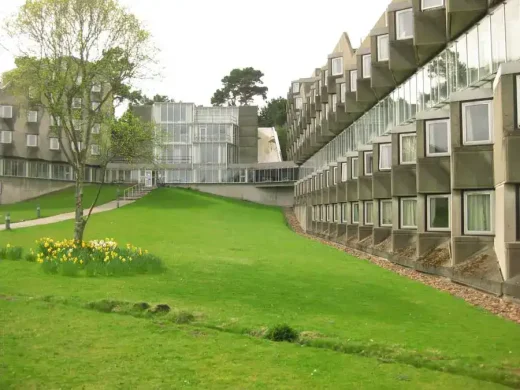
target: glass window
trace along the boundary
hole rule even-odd
[[[427,226],[429,231],[450,231],[450,201],[451,195],[431,195],[427,197]]]
[[[357,158],[352,158],[351,163],[351,178],[353,179],[357,179],[358,177],[358,158],[356,157]]]
[[[341,83],[340,86],[340,103],[344,103],[346,98],[346,83]]]
[[[494,202],[494,191],[469,191],[464,193],[464,228],[465,234],[494,234],[494,211],[495,207]]]
[[[468,61],[467,42],[466,35],[462,36],[457,43],[457,63],[456,61],[457,67],[457,90],[460,90],[468,87],[468,67],[469,66]]]
[[[333,184],[336,185],[337,183],[337,173],[338,167],[336,166],[334,167],[333,168]]]
[[[294,84],[293,82],[292,88],[292,92],[295,93],[299,93],[300,89],[300,85],[299,82],[295,82]]]
[[[341,57],[336,58],[332,59],[332,74],[333,76],[342,75],[343,73],[343,58]]]
[[[99,145],[95,144],[92,144],[91,147],[91,155],[100,155],[100,149]]]
[[[334,205],[330,204],[327,207],[327,220],[328,222],[332,222],[333,221],[333,217],[334,213],[333,206]]]
[[[347,163],[342,163],[341,166],[341,180],[342,182],[346,182],[348,177],[348,170]]]
[[[303,101],[301,97],[299,97],[295,99],[295,108],[299,110],[301,110],[302,109]]]
[[[478,26],[479,46],[479,78],[482,79],[489,75],[492,70],[492,64],[491,41],[490,18],[486,16]]]
[[[49,138],[50,146],[49,145],[50,150],[59,150],[60,148],[59,142],[58,138],[52,137],[53,138]]]
[[[380,144],[379,147],[379,170],[390,170],[392,165],[392,153],[391,144]]]
[[[416,164],[416,133],[406,133],[404,134],[400,134],[400,164]]]
[[[520,46],[517,41],[517,40],[520,35],[520,7],[518,1],[508,1],[505,5],[506,33],[506,39],[507,61],[514,61],[520,59]]]
[[[347,203],[341,203],[341,223],[346,223],[347,221]]]
[[[38,145],[38,135],[32,134],[27,134],[26,139],[26,145],[29,147],[37,147]]]
[[[385,35],[381,35],[377,36],[377,47],[378,61],[388,61],[389,59],[389,35],[387,34]]]
[[[416,198],[402,198],[400,201],[400,210],[401,228],[406,229],[417,229],[417,216],[416,214],[417,202]]]
[[[492,40],[491,44],[492,50],[492,54],[493,72],[497,71],[500,64],[506,62],[506,37],[504,9],[505,9],[503,5],[497,7],[491,16],[491,34]]]
[[[363,70],[362,68],[363,74],[363,78],[370,78],[371,76],[371,55],[369,54],[362,56],[362,62]]]
[[[405,10],[397,11],[396,14],[396,39],[400,40],[413,38],[414,23],[413,16],[413,9],[410,8]]]
[[[351,212],[352,214],[351,218],[352,224],[358,224],[359,222],[359,203],[357,202],[353,202],[351,206],[352,208]]]
[[[82,99],[80,98],[73,98],[72,101],[72,108],[81,108],[82,103]]]
[[[350,71],[350,88],[351,92],[356,92],[357,90],[357,78],[358,78],[357,74],[357,70],[354,70]]]
[[[331,183],[330,182],[330,173],[328,169],[326,172],[326,186],[329,187]]]
[[[451,149],[450,129],[449,120],[447,119],[445,120],[440,120],[430,121],[426,122],[426,138],[427,142],[426,149],[426,156],[446,156],[450,155]]]
[[[367,225],[373,225],[373,201],[366,201],[364,204],[364,224]]]
[[[380,225],[383,226],[392,226],[392,214],[393,216],[392,207],[392,200],[381,200],[380,203]]]
[[[332,111],[335,112],[336,112],[337,104],[337,96],[338,95],[334,94],[332,96]]]
[[[372,176],[373,170],[373,152],[364,152],[364,175],[368,176]]]
[[[467,35],[467,46],[468,62],[467,64],[468,82],[470,86],[479,80],[479,39],[478,32],[477,28],[473,28]]]
[[[27,122],[34,123],[36,123],[38,120],[38,111],[28,111],[27,114]]]
[[[421,2],[421,6],[422,10],[430,9],[432,8],[443,7],[444,5],[444,0],[422,0]]]
[[[12,142],[12,131],[10,131],[2,130],[0,133],[0,143],[5,144],[11,144]]]
[[[463,138],[463,144],[488,144],[493,142],[493,128],[491,108],[491,101],[480,101],[478,102],[470,102],[462,104],[462,116]]]

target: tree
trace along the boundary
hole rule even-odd
[[[241,69],[233,69],[228,76],[226,76],[221,80],[224,87],[216,90],[211,100],[211,104],[215,106],[221,106],[225,104],[230,106],[243,105],[247,105],[252,102],[255,96],[260,96],[266,101],[268,88],[262,85],[263,81],[261,80],[264,75],[262,72],[251,67]]]
[[[282,155],[284,162],[287,158],[286,154],[287,136],[287,99],[280,97],[279,98],[271,99],[260,111],[258,120],[261,127],[275,127],[277,132]]]
[[[114,119],[114,105],[129,97],[136,98],[138,94],[129,87],[133,81],[151,73],[148,65],[153,63],[153,48],[150,41],[150,35],[135,16],[129,13],[115,0],[27,0],[6,24],[6,31],[17,48],[15,69],[4,75],[4,80],[21,102],[42,107],[50,116],[53,124],[51,131],[58,138],[61,150],[73,170],[75,183],[75,216],[74,239],[81,240],[95,202],[85,217],[82,195],[85,169],[88,164],[96,163],[100,166],[102,180],[107,163],[117,157],[128,161],[144,157],[138,146],[140,142],[152,142],[152,133],[146,125],[130,114],[125,114],[120,120]],[[99,191],[104,183],[101,179]]]

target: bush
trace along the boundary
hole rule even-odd
[[[58,274],[69,276],[77,276],[83,273],[87,276],[121,276],[126,275],[164,272],[165,268],[161,260],[157,257],[140,248],[127,244],[125,248],[120,248],[114,240],[108,239],[99,241],[79,242],[71,240],[56,241],[50,238],[41,238],[37,243],[36,261],[41,264],[45,273]]]
[[[21,260],[23,255],[23,249],[24,248],[11,246],[10,244],[7,244],[5,248],[0,248],[0,260]]]
[[[288,325],[284,324],[282,325],[277,325],[271,328],[269,328],[265,336],[268,339],[277,342],[282,342],[284,341],[289,342],[293,342],[297,341],[299,337],[299,333]]]

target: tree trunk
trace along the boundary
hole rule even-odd
[[[82,241],[85,227],[85,222],[83,214],[83,175],[78,174],[76,179],[75,188],[75,198],[76,202],[75,205],[75,215],[74,238],[75,241]]]

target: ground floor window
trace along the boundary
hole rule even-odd
[[[392,200],[381,200],[380,203],[380,225],[385,227],[392,226]]]
[[[450,204],[451,196],[448,194],[441,195],[431,195],[427,196],[427,227],[429,231],[450,231],[450,216],[451,208]]]
[[[328,222],[332,222],[333,220],[333,205],[331,204],[330,203],[327,207],[327,220]]]
[[[347,203],[342,203],[341,206],[341,221],[342,223],[346,223],[347,221]]]
[[[464,194],[464,233],[470,235],[485,235],[494,233],[494,210],[495,206],[494,197],[494,191],[466,191]]]
[[[364,224],[367,225],[373,225],[373,202],[371,201],[366,201],[364,204]]]
[[[353,202],[351,206],[351,214],[352,212],[351,218],[352,224],[358,224],[359,222],[359,203],[357,202]]]
[[[401,228],[406,229],[417,229],[417,216],[416,212],[417,206],[417,198],[401,198],[400,203],[400,210]]]
[[[326,207],[327,206],[323,205],[321,207],[321,218],[322,222],[325,222],[326,220]]]
[[[337,222],[341,223],[341,206],[339,203],[335,205],[334,222],[339,223]]]

